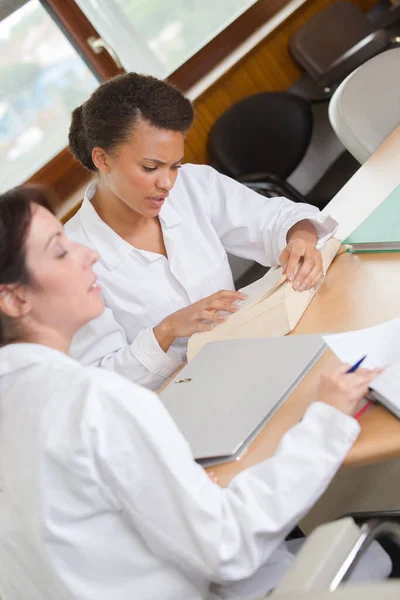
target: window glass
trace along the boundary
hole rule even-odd
[[[102,37],[116,52],[125,70],[149,73],[164,78],[185,62],[196,52],[247,9],[257,0],[75,0]]]
[[[0,192],[22,183],[66,146],[71,112],[76,106],[83,102],[98,84],[97,80],[54,22],[37,0],[32,0],[0,22]]]

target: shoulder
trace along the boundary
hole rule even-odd
[[[75,242],[82,243],[89,246],[92,246],[89,236],[86,233],[84,228],[82,224],[81,216],[82,206],[73,217],[64,225],[64,229],[66,234],[69,239]]]
[[[231,193],[244,192],[250,192],[247,188],[230,177],[222,174],[212,167],[207,165],[184,164],[181,168],[176,184],[177,189],[185,192],[190,195],[192,199],[196,200],[199,196],[204,200],[204,196],[216,199],[220,196],[230,195]]]
[[[177,182],[177,185],[186,186],[194,186],[196,185],[202,188],[206,188],[212,180],[219,176],[219,173],[213,168],[207,165],[201,165],[188,163],[183,165],[180,170]]]
[[[64,229],[68,238],[75,242],[82,243],[93,248],[95,248],[86,230],[85,224],[88,225],[93,218],[90,201],[90,197],[92,196],[95,189],[95,184],[92,182],[87,188],[85,192],[83,201],[79,209],[72,218],[68,220],[64,227]]]
[[[72,439],[91,439],[92,434],[102,437],[111,433],[110,429],[114,431],[113,435],[125,429],[132,432],[150,428],[152,423],[159,421],[161,415],[165,410],[156,394],[131,382],[114,372],[105,368],[57,365],[52,371],[48,381],[41,387],[43,407],[41,419],[42,423],[43,439],[51,439],[52,445],[62,448]]]
[[[218,173],[214,168],[208,165],[202,164],[184,163],[180,170],[180,175],[184,176],[184,177],[201,179],[210,177],[213,173],[214,174]]]
[[[73,386],[77,394],[81,392],[82,400],[89,405],[94,398],[96,406],[101,403],[107,404],[111,403],[120,403],[124,404],[127,398],[131,399],[134,398],[141,402],[150,398],[157,397],[153,392],[134,383],[110,369],[97,367],[80,367],[75,374]]]
[[[143,420],[156,418],[158,413],[163,410],[163,406],[156,394],[150,390],[138,385],[109,369],[96,367],[87,367],[82,369],[75,384],[76,394],[80,399],[84,413],[84,421],[91,426],[101,426],[114,417],[122,422],[126,420],[138,423]]]
[[[184,164],[181,168],[175,186],[171,193],[170,199],[178,211],[185,210],[190,212],[199,210],[209,212],[209,205],[218,200],[219,192],[219,180],[224,177],[213,168],[207,165]]]
[[[45,349],[46,353],[32,358],[26,368],[21,371],[17,381],[24,385],[30,384],[32,392],[43,391],[41,398],[44,405],[75,405],[87,406],[90,410],[104,403],[125,402],[126,398],[138,398],[140,402],[148,398],[157,397],[153,392],[134,383],[113,371],[109,369],[97,367],[85,367],[73,358],[62,354],[58,352]]]
[[[64,228],[68,233],[73,231],[80,227],[81,225],[80,212],[81,214],[81,206],[78,211],[65,223]]]

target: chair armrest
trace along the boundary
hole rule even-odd
[[[243,183],[262,182],[271,182],[279,184],[283,183],[285,181],[279,177],[271,173],[263,172],[258,172],[254,173],[251,173],[244,175],[238,177],[237,180]]]

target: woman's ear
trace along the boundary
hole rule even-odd
[[[105,174],[109,174],[111,170],[109,164],[109,158],[107,153],[103,149],[99,147],[95,147],[92,151],[92,159],[94,164],[99,171]]]
[[[11,318],[18,319],[27,315],[31,309],[31,305],[27,298],[26,289],[23,285],[5,284],[0,286],[0,312]]]

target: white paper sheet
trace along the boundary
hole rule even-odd
[[[400,359],[400,318],[395,319],[369,328],[338,334],[322,336],[324,340],[330,348],[342,362],[354,364],[364,356],[367,355],[362,365],[364,368],[375,368],[387,366]]]

